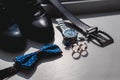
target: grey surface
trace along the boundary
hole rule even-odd
[[[95,45],[92,43],[88,43],[88,51],[89,55],[86,57],[82,57],[78,60],[74,60],[71,55],[72,51],[70,50],[65,50],[65,49],[62,43],[61,43],[63,39],[61,34],[60,33],[56,28],[56,23],[53,23],[55,31],[55,39],[54,43],[56,44],[62,49],[63,53],[62,52],[63,56],[62,57],[55,60],[51,60],[49,59],[40,61],[43,62],[39,64],[37,68],[28,72],[24,73],[19,73],[16,75],[8,79],[11,80],[120,80],[120,62],[119,64],[120,56],[120,16],[119,11],[116,15],[116,13],[109,13],[89,15],[84,16],[80,16],[81,20],[88,24],[92,26],[98,26],[100,30],[102,30],[106,32],[113,37],[114,41],[114,43],[104,48],[99,47]],[[13,63],[12,59],[16,56],[14,55],[6,55],[8,54],[1,51],[0,54],[0,69],[2,69],[11,66]],[[25,52],[26,53],[32,52],[38,50],[40,44],[34,43],[36,42],[29,41],[28,43],[28,47]],[[18,55],[17,53],[16,55]]]

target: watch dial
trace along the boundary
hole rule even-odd
[[[73,38],[77,36],[77,32],[75,30],[71,29],[66,29],[65,31],[64,29],[63,35],[68,38]]]

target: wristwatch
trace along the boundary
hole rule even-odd
[[[65,46],[69,46],[76,41],[78,34],[79,33],[75,30],[71,28],[67,27],[62,18],[60,18],[56,19],[56,20],[58,24],[58,27],[57,27],[60,31],[62,33],[64,40],[63,38],[63,42]]]

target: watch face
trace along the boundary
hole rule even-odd
[[[78,34],[74,29],[66,29],[65,31],[64,29],[63,35],[67,38],[73,38],[77,37],[77,33]]]

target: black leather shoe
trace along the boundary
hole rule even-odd
[[[14,53],[19,52],[21,52],[25,50],[26,46],[26,39],[23,37],[17,24],[14,24],[10,26],[5,30],[1,32],[0,33],[0,38],[1,36],[0,41],[0,45],[1,49],[5,50],[3,51],[12,52],[16,52]]]
[[[3,49],[4,51],[11,52],[20,52],[24,50],[25,50],[26,46],[26,40],[21,33],[21,32],[17,24],[15,24],[13,18],[12,20],[12,16],[10,16],[8,8],[7,9],[5,4],[1,5],[0,6],[0,10],[1,10],[0,14],[1,12],[0,17],[0,49]]]
[[[53,28],[51,19],[50,19],[45,11],[39,4],[35,4],[28,2],[25,4],[20,4],[23,5],[18,7],[21,8],[16,10],[18,10],[16,14],[17,14],[18,23],[22,26],[20,28],[22,32],[27,38],[37,42],[43,43],[50,42],[53,40],[54,40],[54,30]],[[23,13],[20,13],[21,12]]]

